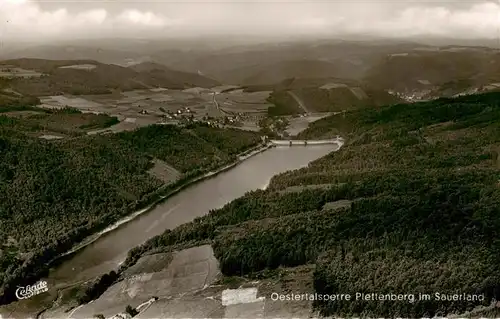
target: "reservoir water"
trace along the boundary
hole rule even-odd
[[[112,231],[103,235],[99,239],[77,252],[60,265],[50,271],[47,281],[49,288],[49,292],[26,301],[16,302],[8,306],[10,315],[16,317],[14,308],[34,309],[46,304],[57,288],[82,281],[88,280],[118,268],[125,259],[129,250],[143,243],[150,238],[163,233],[167,229],[171,229],[206,214],[211,210],[219,208],[250,191],[261,188],[265,188],[273,175],[306,166],[312,161],[338,149],[339,145],[331,144],[330,145],[279,147],[272,148],[249,158],[232,168],[215,176],[192,185],[174,195],[150,210]],[[0,308],[0,314],[5,316],[6,312]]]

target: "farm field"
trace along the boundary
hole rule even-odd
[[[13,78],[22,77],[27,78],[34,77],[38,77],[42,76],[42,73],[31,70],[21,68],[8,65],[0,65],[0,78]]]
[[[172,114],[192,115],[194,119],[200,120],[206,117],[217,118],[222,118],[229,113],[239,114],[242,122],[241,129],[257,131],[259,128],[257,124],[258,120],[267,114],[267,109],[271,104],[266,100],[270,92],[259,92],[249,93],[238,90],[216,94],[216,99],[222,111],[218,109],[214,101],[214,92],[203,88],[194,88],[183,90],[171,90],[156,88],[155,89],[139,90],[111,94],[85,95],[74,96],[70,95],[46,96],[40,98],[41,102],[40,107],[48,109],[61,109],[67,107],[75,108],[84,113],[104,113],[118,118],[120,122],[106,130],[114,132],[133,130],[137,128],[157,123],[175,123],[177,119]],[[89,133],[99,133],[103,130],[97,130]]]

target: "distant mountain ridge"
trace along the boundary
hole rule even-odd
[[[161,85],[170,88],[180,88],[194,86],[209,87],[220,83],[254,87],[276,86],[288,79],[305,82],[312,81],[329,83],[331,79],[347,79],[362,82],[363,86],[389,91],[406,99],[424,99],[491,90],[500,82],[500,66],[499,49],[485,46],[480,42],[470,42],[475,46],[467,46],[460,42],[444,41],[439,45],[439,39],[434,39],[435,44],[428,44],[424,41],[378,40],[349,41],[339,40],[308,40],[253,44],[238,44],[222,46],[208,42],[197,45],[193,41],[123,40],[89,41],[33,47],[7,53],[11,57],[28,56],[93,63],[97,62],[128,67],[139,74],[123,74],[125,81],[117,86],[122,88],[139,87],[137,80],[145,87]],[[115,79],[97,80],[116,86]],[[65,81],[65,77],[58,70],[59,80]],[[76,70],[65,70],[67,74]],[[94,71],[98,73],[104,66]],[[132,77],[134,81],[127,81]]]
[[[196,86],[209,87],[217,85],[213,80],[205,78],[197,74],[173,71],[166,68],[162,70],[156,69],[137,71],[132,68],[111,64],[106,64],[91,60],[53,60],[24,58],[0,61],[0,65],[8,65],[24,69],[37,71],[43,74],[40,78],[14,79],[10,80],[9,85],[17,91],[25,95],[41,96],[46,95],[55,95],[63,93],[74,94],[91,94],[110,93],[114,90],[126,91],[130,90],[160,87],[172,89],[183,89]],[[74,65],[88,65],[96,67],[89,69],[61,68]]]
[[[9,52],[0,56],[3,59],[17,59],[21,58],[36,59],[59,60],[93,60],[107,64],[123,64],[132,59],[136,59],[140,60],[143,55],[137,52],[115,49],[95,47],[90,47],[79,45],[43,45],[39,46],[34,46],[15,51]]]
[[[242,83],[245,79],[254,77],[265,66],[271,67],[288,63],[298,63],[293,61],[316,61],[332,63],[337,69],[336,73],[327,75],[345,78],[357,78],[362,77],[365,71],[381,58],[391,53],[405,52],[418,47],[427,47],[421,44],[401,41],[378,42],[368,41],[364,42],[358,41],[322,40],[318,41],[308,41],[268,43],[260,45],[238,46],[224,49],[207,51],[191,50],[178,50],[172,49],[160,51],[150,54],[153,60],[164,65],[180,70],[192,72],[199,70],[205,74],[209,74],[218,80],[225,83]],[[299,76],[302,74],[288,74],[280,80],[290,77]],[[313,73],[304,77],[317,77]]]
[[[489,90],[492,84],[500,83],[500,53],[496,50],[476,47],[468,48],[453,46],[449,46],[435,51],[415,51],[402,55],[390,55],[382,59],[369,70],[363,80],[364,82],[377,87],[408,95],[419,93],[422,98],[433,98],[441,96],[451,96],[467,92],[477,92]]]
[[[262,85],[275,84],[293,77],[302,78],[326,78],[336,76],[339,72],[339,68],[334,64],[329,62],[316,60],[294,60],[292,61],[284,61],[271,64],[256,65],[233,70],[234,82],[236,84],[247,85]]]

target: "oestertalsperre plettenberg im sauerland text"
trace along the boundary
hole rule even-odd
[[[482,294],[473,294],[459,293],[453,294],[436,292],[427,294],[422,293],[412,294],[377,293],[365,293],[357,292],[353,294],[320,294],[316,293],[306,294],[289,294],[271,293],[271,300],[276,301],[405,301],[411,303],[418,301],[430,301],[430,300],[447,302],[448,301],[476,301],[481,302],[485,300],[485,296]]]

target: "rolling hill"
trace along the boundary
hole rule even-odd
[[[196,74],[168,72],[151,70],[137,71],[131,68],[110,64],[106,64],[91,60],[54,60],[32,59],[1,60],[0,65],[7,66],[3,69],[18,68],[26,70],[31,70],[42,73],[41,77],[11,79],[9,85],[18,92],[25,95],[41,96],[46,95],[56,95],[62,93],[77,94],[92,94],[109,93],[115,90],[123,91],[156,87],[162,87],[172,89],[182,89],[197,86],[212,86],[213,81],[209,80],[203,81],[203,77]],[[190,83],[193,79],[197,83]]]
[[[236,84],[249,85],[257,85],[274,84],[293,77],[302,78],[318,78],[333,77],[337,76],[339,72],[339,68],[335,65],[329,62],[314,60],[296,60],[292,61],[286,61],[270,64],[266,64],[244,68],[239,70],[234,70],[234,73],[239,75],[243,78]]]
[[[148,71],[150,77],[187,85],[211,86],[214,80],[221,83],[250,86],[261,85],[274,85],[288,78],[306,79],[321,78],[336,78],[362,80],[366,86],[408,94],[416,92],[426,98],[441,96],[451,96],[459,93],[486,90],[489,85],[499,82],[500,60],[498,51],[487,47],[454,45],[440,46],[404,41],[377,41],[307,40],[227,46],[205,43],[201,44],[153,41],[129,41],[116,39],[107,41],[92,41],[77,43],[58,44],[28,47],[21,51],[12,51],[6,57],[24,57],[45,58],[64,60],[87,60],[131,66],[135,71]],[[207,74],[208,80],[197,78]],[[139,80],[151,86],[149,81]],[[184,79],[179,81],[175,78],[180,77]]]
[[[412,51],[405,54],[397,54],[389,55],[382,59],[367,72],[363,80],[371,86],[392,90],[399,93],[409,95],[413,93],[420,93],[421,97],[426,99],[442,96],[451,96],[465,92],[483,91],[488,89],[490,85],[500,82],[500,55],[497,51],[485,48],[467,47],[454,47],[441,48],[433,51],[419,50]]]
[[[288,115],[304,113],[304,107],[310,112],[337,112],[367,107],[375,107],[402,102],[403,100],[396,95],[388,93],[385,89],[370,87],[354,80],[334,78],[316,78],[312,79],[294,78],[290,78],[273,85],[258,85],[246,86],[244,90],[251,91],[272,91],[268,100],[276,106],[269,109],[269,114],[274,115]]]
[[[184,81],[185,84],[189,86],[208,87],[212,87],[220,85],[219,81],[200,75],[201,74],[179,71],[177,71],[160,64],[152,62],[145,62],[130,66],[130,68],[138,72],[151,74],[152,76],[156,76],[173,81]]]
[[[117,64],[124,64],[128,61],[135,60],[139,61],[148,59],[140,53],[118,49],[106,48],[96,45],[92,46],[76,45],[43,45],[26,47],[22,49],[9,52],[0,55],[1,59],[12,59],[23,58],[55,60],[94,60],[102,63]]]
[[[374,107],[393,104],[403,101],[399,98],[390,94],[383,90],[357,86],[338,85],[337,83],[332,83],[330,86],[326,85],[319,88],[305,88],[292,91],[311,110],[315,112],[336,112],[366,107]]]
[[[405,52],[412,49],[426,46],[416,43],[401,41],[354,41],[332,40],[312,40],[307,41],[262,43],[257,45],[241,45],[228,48],[223,48],[211,50],[199,50],[195,48],[191,50],[182,50],[172,49],[160,51],[151,54],[152,60],[178,70],[193,72],[200,71],[224,83],[242,84],[245,79],[255,76],[269,66],[290,63],[287,61],[316,61],[333,63],[337,69],[334,76],[345,78],[361,78],[367,70],[387,54]],[[281,79],[301,75],[289,73]],[[304,74],[310,78],[315,74]]]

